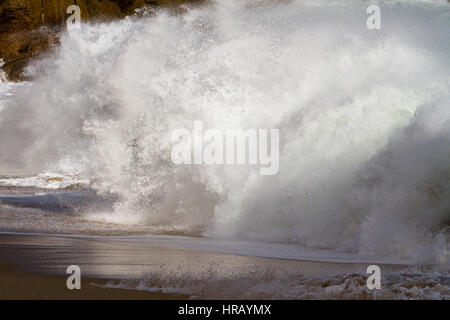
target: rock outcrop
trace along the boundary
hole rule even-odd
[[[0,58],[4,63],[2,67],[9,80],[16,81],[25,79],[22,70],[27,64],[29,59],[53,47],[58,44],[58,32],[65,27],[68,16],[65,12],[70,5],[78,5],[81,10],[81,17],[82,21],[97,19],[102,20],[118,19],[134,13],[136,9],[146,6],[159,6],[170,7],[174,9],[187,2],[195,3],[200,1],[190,0],[84,0],[0,0]]]

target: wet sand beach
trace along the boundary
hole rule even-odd
[[[129,299],[136,300],[150,300],[181,299],[186,297],[178,295],[173,295],[147,292],[105,288],[97,286],[91,284],[92,279],[85,279],[82,283],[82,290],[68,290],[66,286],[66,277],[28,272],[23,272],[19,271],[13,266],[0,263],[0,299],[5,300],[86,300],[125,300]]]
[[[269,298],[308,299],[327,297],[342,299],[348,298],[369,299],[378,297],[365,288],[365,271],[369,263],[342,263],[303,261],[284,259],[273,259],[189,249],[184,248],[171,237],[101,237],[2,233],[0,237],[0,298],[5,299],[175,299],[184,298],[203,299],[226,298],[248,298],[265,299]],[[71,290],[66,289],[66,268],[71,265],[77,265],[81,268],[82,290]],[[407,265],[380,265],[384,273],[395,274],[407,270]]]

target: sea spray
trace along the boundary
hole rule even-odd
[[[9,99],[0,115],[0,166],[3,171],[21,168],[37,172],[57,172],[88,177],[99,192],[120,195],[113,211],[104,215],[116,223],[120,216],[125,224],[128,220],[209,236],[299,243],[303,245],[382,255],[406,256],[421,262],[448,264],[448,245],[450,152],[449,7],[446,2],[399,1],[380,2],[382,21],[381,30],[369,30],[366,25],[366,3],[359,1],[291,1],[287,3],[220,1],[176,15],[161,11],[155,15],[102,24],[87,24],[62,35],[60,47],[48,58],[43,58],[28,67],[27,72],[34,80]],[[280,132],[280,162],[278,175],[262,176],[252,166],[179,166],[171,162],[172,132],[179,128],[190,128],[197,119],[207,127],[218,129],[278,128]]]

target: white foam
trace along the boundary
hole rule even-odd
[[[201,233],[213,237],[259,241],[295,242],[305,246],[416,260],[427,263],[449,263],[448,219],[450,192],[449,181],[450,135],[449,26],[448,5],[443,0],[430,5],[428,1],[379,1],[382,11],[382,26],[380,31],[367,30],[366,2],[359,1],[294,1],[280,4],[233,1],[220,1],[176,16],[162,11],[154,16],[100,24],[85,24],[81,30],[64,34],[54,55],[30,66],[28,71],[36,80],[16,93],[0,114],[0,163],[3,170],[17,167],[40,172],[79,173],[94,180],[93,187],[101,192],[118,193],[123,200],[115,204],[112,221],[120,222],[130,213],[137,214],[142,224],[162,226],[182,225],[193,234]],[[279,128],[281,140],[280,174],[272,177],[261,177],[249,166],[174,166],[170,160],[172,131],[179,128],[190,128],[195,120],[201,120],[207,128]]]
[[[293,272],[289,275],[284,273],[256,268],[236,270],[233,272],[222,274],[216,268],[212,267],[208,270],[203,270],[198,274],[159,271],[149,274],[143,279],[132,280],[109,281],[105,284],[91,283],[94,285],[105,288],[135,290],[166,294],[186,295],[191,298],[198,299],[279,299],[352,299],[375,300],[380,299],[387,300],[391,299],[410,300],[446,300],[450,298],[449,291],[449,278],[432,272],[422,272],[414,269],[396,273],[384,274],[383,279],[383,285],[382,290],[369,290],[366,285],[367,275],[359,273],[318,276],[311,276]]]

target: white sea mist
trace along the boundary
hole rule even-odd
[[[154,15],[101,24],[90,23],[62,35],[61,46],[52,53],[29,66],[27,71],[33,80],[17,89],[14,96],[2,99],[0,110],[0,168],[4,171],[21,169],[29,171],[80,175],[95,180],[93,187],[101,193],[115,193],[121,197],[112,211],[103,215],[104,219],[126,223],[128,219],[146,224],[174,227],[184,232],[222,238],[290,242],[315,247],[415,259],[420,262],[448,264],[449,252],[448,230],[450,211],[450,80],[449,4],[445,1],[378,1],[381,11],[381,30],[369,30],[366,25],[368,3],[361,1],[288,1],[284,2],[219,1],[176,15],[162,11]],[[170,159],[172,147],[171,133],[178,128],[190,128],[197,119],[207,127],[219,129],[278,128],[280,133],[280,159],[278,175],[262,176],[251,166],[217,165],[200,166],[174,165]]]

